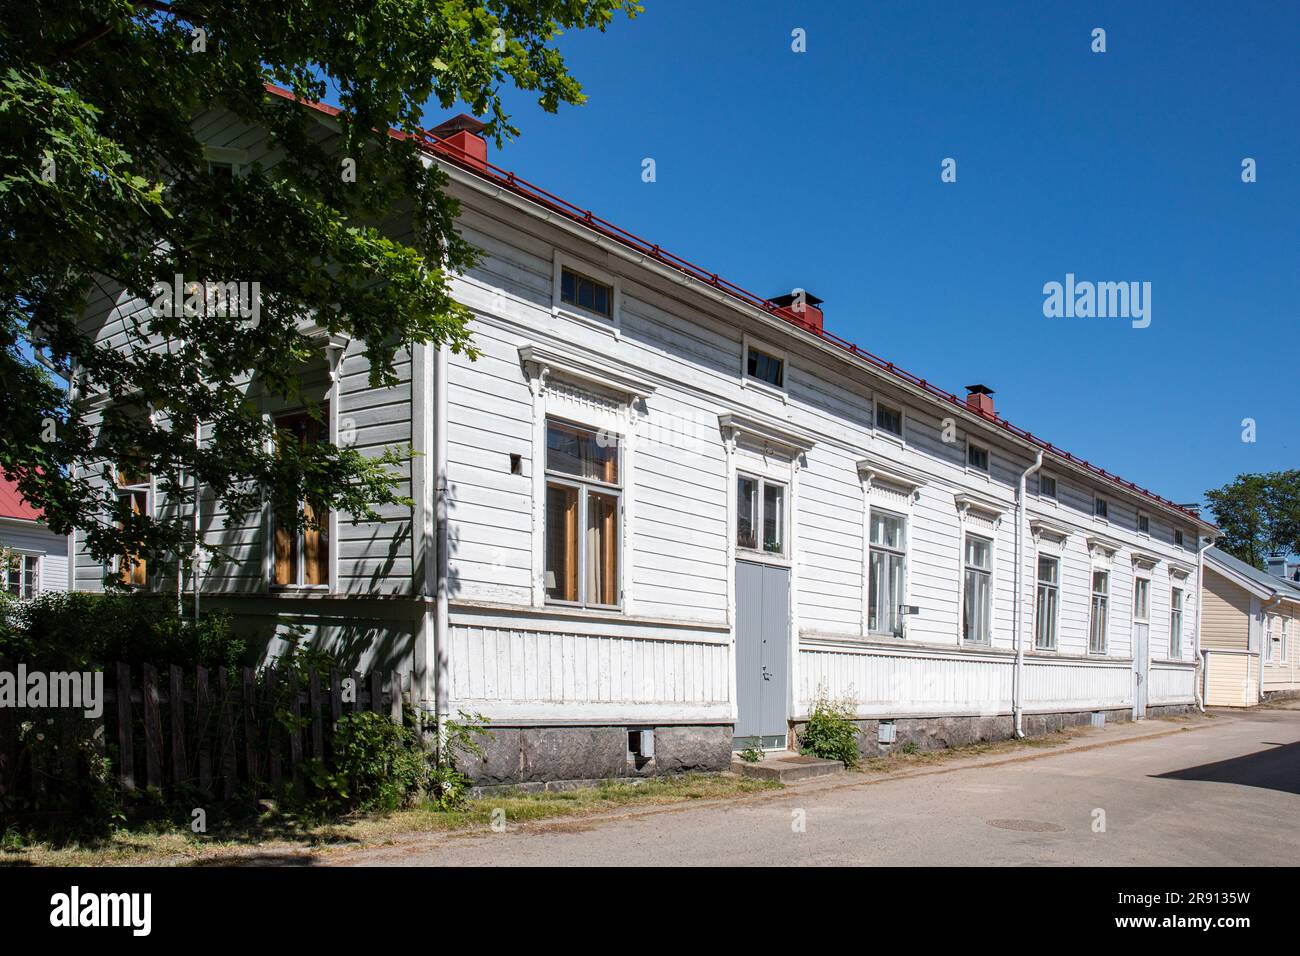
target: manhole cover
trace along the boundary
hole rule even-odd
[[[1064,832],[1065,827],[1050,822],[1021,819],[997,819],[986,821],[991,826],[1002,829],[1025,832]]]

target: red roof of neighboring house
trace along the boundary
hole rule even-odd
[[[16,482],[12,481],[0,473],[0,518],[8,518],[35,521],[42,517],[42,512],[24,500],[18,490]]]
[[[1040,449],[1048,455],[1078,467],[1100,478],[1159,503],[1206,527],[1218,528],[1194,510],[1182,506],[1058,447],[995,414],[972,410],[965,400],[828,331],[804,324],[769,299],[759,296],[640,237],[529,182],[513,173],[466,153],[464,149],[425,130],[413,135],[422,148],[504,188],[604,235],[735,299],[775,315],[841,349],[858,359],[966,412],[972,412],[1012,435]],[[338,116],[341,111],[328,105],[300,99],[286,89],[267,83],[265,88],[270,94],[308,107],[331,117]],[[397,138],[407,138],[401,131],[390,130],[389,134]]]

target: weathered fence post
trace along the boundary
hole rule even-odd
[[[129,666],[122,662],[116,662],[116,670],[115,707],[116,711],[120,772],[120,781],[123,791],[129,792],[135,790],[133,731],[131,717],[131,679]]]
[[[145,737],[146,778],[148,789],[161,788],[163,784],[163,741],[156,671],[152,664],[142,664],[142,695]]]
[[[267,726],[268,730],[268,775],[273,789],[278,789],[282,781],[282,751],[283,729],[279,721],[277,710],[281,698],[279,676],[274,667],[268,667],[265,673],[265,678],[263,699],[268,702]]]
[[[182,784],[188,777],[188,768],[185,741],[184,716],[185,706],[184,679],[182,670],[173,663],[169,668],[169,714],[172,750],[172,779],[175,784]]]
[[[238,773],[232,700],[232,691],[225,666],[218,669],[218,690],[221,696],[220,707],[220,743],[223,783],[222,789],[223,799],[229,800],[233,797]]]
[[[311,721],[311,734],[312,756],[317,760],[323,760],[324,756],[323,730],[321,712],[321,689],[319,672],[313,667],[309,672],[309,697],[308,702]]]
[[[205,667],[199,665],[196,669],[195,690],[195,721],[198,755],[198,767],[199,787],[205,794],[212,796],[211,718],[212,710],[208,672]]]
[[[256,709],[255,676],[252,668],[246,665],[242,670],[243,700],[243,715],[246,761],[249,784],[255,798],[258,790],[260,758],[258,752],[258,725]]]

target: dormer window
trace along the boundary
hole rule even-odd
[[[613,317],[613,290],[611,286],[564,266],[561,275],[561,302],[609,318]]]

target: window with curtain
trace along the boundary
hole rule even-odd
[[[906,523],[904,517],[885,512],[872,510],[870,527],[868,621],[868,631],[902,636],[902,617],[900,608],[905,599],[906,543]]]
[[[785,556],[787,510],[786,486],[780,483],[744,474],[737,474],[737,549],[757,551],[776,556]]]
[[[1108,635],[1109,579],[1109,573],[1105,571],[1094,571],[1092,575],[1092,587],[1090,607],[1089,642],[1089,653],[1106,654]]]
[[[278,587],[326,587],[329,583],[329,554],[328,511],[310,500],[302,502],[303,521],[296,529],[275,524],[273,539],[273,584]],[[326,425],[304,411],[279,416],[274,420],[279,442],[294,442],[300,446],[310,446],[328,440]],[[328,409],[322,406],[321,415],[323,420],[328,421]]]
[[[1172,588],[1171,593],[1169,655],[1171,659],[1177,659],[1181,657],[1181,643],[1183,628],[1183,590],[1178,588]]]
[[[40,557],[36,555],[13,554],[11,563],[6,572],[6,591],[14,597],[25,600],[36,596],[40,587]]]
[[[136,463],[118,466],[116,497],[119,505],[127,508],[132,517],[150,515],[150,494],[151,476],[148,470]],[[148,584],[147,561],[138,553],[127,553],[118,558],[116,573],[119,582],[130,587],[143,588]]]
[[[1059,615],[1060,561],[1054,557],[1040,555],[1037,564],[1037,586],[1035,608],[1035,645],[1037,649],[1056,650]]]
[[[989,540],[968,534],[965,539],[965,557],[962,632],[963,641],[974,643],[986,644],[990,643],[991,623],[991,560],[992,544]]]
[[[618,439],[605,433],[558,421],[547,421],[545,524],[545,593],[548,601],[574,605],[615,607],[620,604],[619,531],[621,511],[621,494]]]

